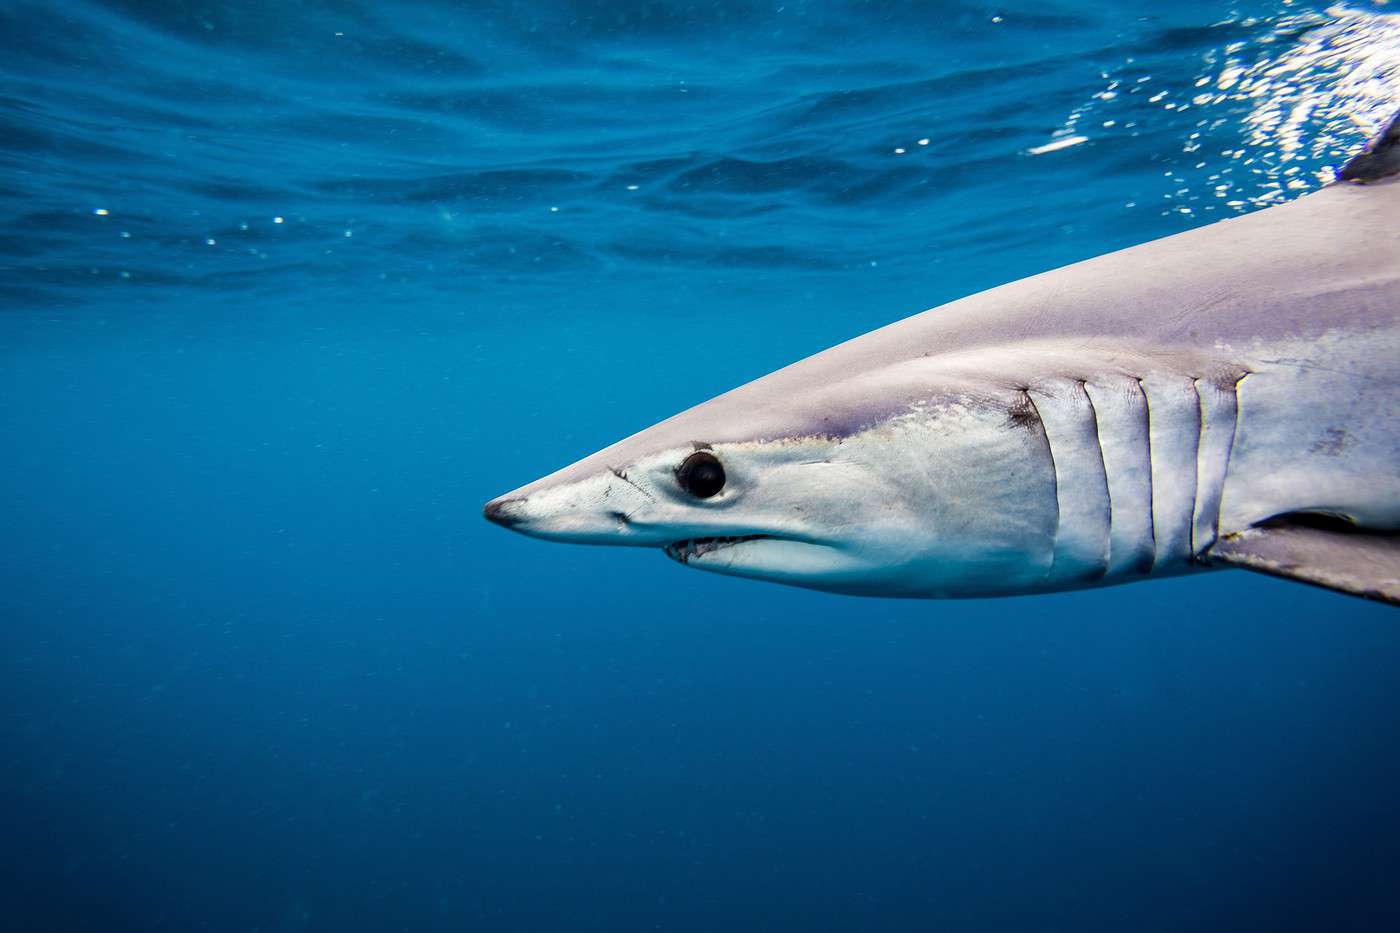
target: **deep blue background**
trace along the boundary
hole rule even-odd
[[[1398,925],[1400,630],[1393,610],[1239,573],[1040,598],[961,602],[861,601],[700,574],[649,553],[545,545],[486,525],[479,503],[680,409],[844,338],[969,291],[1293,196],[1362,142],[1399,78],[1395,16],[1280,3],[940,3],[608,4],[88,3],[0,3],[0,612],[0,891],[6,929],[123,931],[640,930],[1381,930]],[[1304,99],[1313,105],[1298,126],[1268,122]],[[1077,134],[1087,141],[1052,152],[1030,151]],[[1232,67],[1262,83],[1223,86]]]

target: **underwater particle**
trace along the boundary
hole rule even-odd
[[[922,138],[918,140],[918,145],[923,146],[927,146],[930,142],[930,138]]]
[[[626,190],[631,191],[635,191],[639,189],[639,185],[634,184],[626,186]]]
[[[899,155],[904,154],[906,150],[902,147],[898,147],[894,149],[894,154]]]
[[[353,230],[347,229],[343,231],[343,236],[346,238],[351,238],[353,234]]]
[[[560,209],[556,206],[551,206],[548,210],[552,213],[557,213]]]
[[[216,239],[211,237],[206,239],[206,245],[211,246],[216,246]]]
[[[108,216],[109,214],[108,209],[102,208],[93,208],[92,213],[97,216]]]
[[[275,224],[284,224],[284,217],[280,216],[276,216],[272,219]]]
[[[131,233],[128,231],[121,231],[120,236],[127,239],[131,238]]]

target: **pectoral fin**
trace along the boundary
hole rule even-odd
[[[1274,523],[1223,536],[1208,553],[1207,560],[1213,564],[1223,564],[1311,584],[1341,592],[1400,606],[1400,536],[1347,529],[1338,521],[1330,527],[1293,523]]]

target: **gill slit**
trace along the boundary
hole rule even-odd
[[[1091,425],[1094,435],[1095,444],[1099,455],[1104,485],[1104,494],[1107,505],[1108,519],[1104,543],[1101,568],[1095,577],[1101,578],[1107,575],[1110,565],[1113,522],[1113,501],[1107,473],[1107,463],[1104,453],[1097,410],[1091,395],[1087,391],[1087,381],[1079,380],[1080,388],[1088,403]]]
[[[1054,452],[1045,423],[1028,388],[1022,389],[1022,393],[1034,416],[1045,445],[1051,468],[1050,473],[1052,481],[1056,508],[1055,519],[1055,526],[1051,542],[1051,559],[1042,579],[1049,579],[1053,574],[1056,560],[1061,523],[1061,512],[1058,473]]]
[[[1142,378],[1136,376],[1135,380],[1143,403],[1143,434],[1147,450],[1147,478],[1148,508],[1147,513],[1152,550],[1151,560],[1146,565],[1149,572],[1156,566],[1157,544],[1155,517],[1155,497],[1152,442],[1151,437],[1151,417],[1150,402]]]
[[[1188,552],[1185,559],[1189,562],[1196,556],[1196,533],[1194,517],[1200,497],[1200,487],[1202,475],[1201,466],[1202,443],[1205,431],[1205,421],[1204,402],[1198,387],[1199,377],[1192,377],[1190,385],[1196,398],[1197,425],[1195,451],[1193,458],[1193,472],[1192,499],[1189,512],[1190,520],[1188,524]]]
[[[1230,465],[1239,433],[1242,417],[1242,401],[1240,393],[1240,388],[1245,379],[1253,372],[1247,369],[1234,379],[1232,387],[1235,402],[1234,411],[1234,419],[1230,440],[1226,452],[1224,469],[1221,478],[1221,493],[1219,497],[1219,502],[1214,519],[1214,541],[1218,542],[1220,538],[1220,517],[1224,510],[1224,501],[1225,485],[1228,478]]]

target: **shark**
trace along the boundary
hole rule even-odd
[[[554,541],[656,548],[690,568],[845,594],[888,597],[953,598],[1048,593],[1238,567],[1400,606],[1400,119],[1399,114],[1326,185],[1295,200],[1063,267],[945,304],[849,340],[698,405],[485,504],[484,517],[519,533]]]

